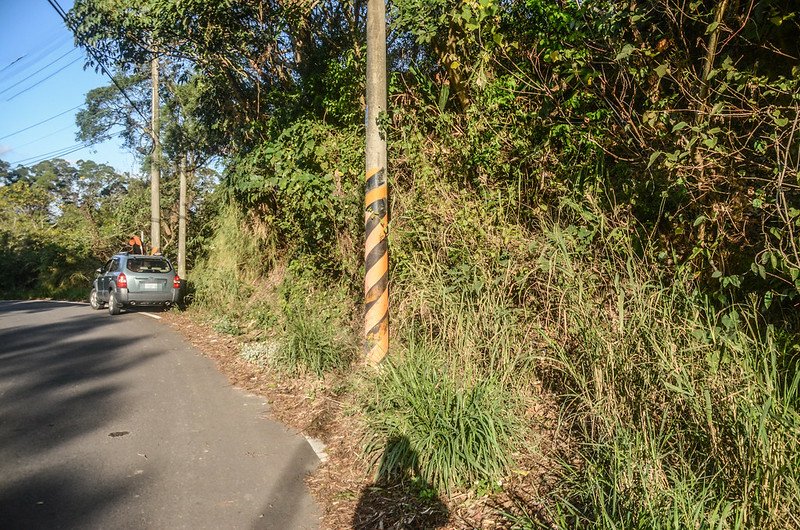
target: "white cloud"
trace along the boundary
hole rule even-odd
[[[14,150],[13,149],[12,147],[0,144],[0,156],[1,156]]]

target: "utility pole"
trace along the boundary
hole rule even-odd
[[[385,0],[367,0],[367,33],[366,110],[366,170],[365,201],[365,342],[364,346],[366,361],[373,366],[379,364],[388,353],[389,343],[388,252],[388,191],[386,171],[387,161],[387,143],[381,120],[386,115],[387,107],[386,14]]]
[[[180,160],[179,177],[180,181],[179,186],[179,216],[178,239],[178,274],[182,280],[186,278],[186,246],[187,204],[186,206],[187,194],[187,155],[183,155]]]
[[[151,80],[152,86],[151,109],[151,131],[153,142],[153,147],[150,172],[151,176],[151,253],[160,252],[160,170],[161,162],[160,129],[159,111],[160,107],[159,100],[159,67],[157,54],[154,49],[151,61]]]

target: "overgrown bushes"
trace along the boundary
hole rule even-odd
[[[649,262],[633,252],[627,231],[600,230],[589,249],[560,225],[549,224],[537,275],[547,279],[537,317],[548,351],[542,366],[548,370],[542,379],[562,401],[562,421],[578,439],[582,464],[564,467],[565,486],[554,509],[559,526],[682,528],[713,526],[723,528],[783,528],[797,526],[800,450],[800,416],[797,409],[800,378],[795,365],[798,352],[795,342],[763,321],[756,302],[716,307],[694,289],[690,278],[677,276],[667,282]]]

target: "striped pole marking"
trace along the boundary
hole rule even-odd
[[[388,244],[387,240],[388,224],[388,190],[385,169],[375,168],[368,171],[366,176],[365,215],[365,345],[365,354],[367,362],[373,365],[380,363],[387,354],[389,342],[388,265]]]

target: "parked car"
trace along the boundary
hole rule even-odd
[[[179,299],[181,279],[174,271],[170,262],[164,256],[133,254],[125,252],[114,255],[103,267],[97,269],[90,296],[91,308],[98,310],[106,306],[111,315],[119,314],[123,308],[144,307],[153,307],[168,308],[177,303]]]

